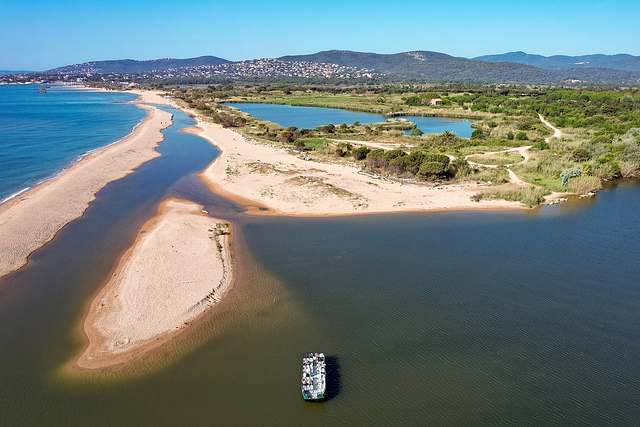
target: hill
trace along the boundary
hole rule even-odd
[[[202,56],[197,58],[181,59],[165,58],[161,59],[140,61],[128,59],[126,60],[118,60],[96,61],[66,66],[46,71],[45,74],[77,74],[94,73],[103,74],[116,73],[120,74],[129,73],[139,73],[201,66],[215,66],[231,62],[227,60],[213,56]]]
[[[640,71],[640,56],[634,56],[626,54],[609,55],[597,54],[593,55],[573,56],[558,55],[546,57],[547,56],[528,54],[521,51],[495,55],[487,55],[474,58],[476,60],[490,62],[512,62],[529,65],[549,70],[561,70],[591,68],[604,68],[625,71]]]
[[[515,62],[491,62],[455,57],[441,53],[425,51],[418,51],[390,54],[363,53],[339,50],[331,50],[308,55],[285,56],[277,59],[285,61],[300,61],[332,63],[346,66],[367,68],[376,72],[407,79],[432,81],[490,83],[558,83],[577,80],[597,84],[607,83],[611,84],[637,82],[640,78],[640,72],[635,72],[598,68],[559,70],[550,70]]]

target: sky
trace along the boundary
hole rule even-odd
[[[0,70],[40,70],[96,60],[129,59],[187,58],[211,55],[234,61],[259,58],[268,58],[336,49],[381,53],[394,53],[418,50],[434,51],[467,58],[516,51],[545,55],[627,54],[640,55],[640,0],[582,1],[543,0],[522,2],[514,1],[451,1],[408,0],[401,2],[384,1],[290,0],[261,1],[253,0],[189,0],[175,1],[113,0],[107,1],[77,0],[0,0]]]

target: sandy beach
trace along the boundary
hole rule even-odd
[[[482,189],[475,183],[436,186],[406,183],[381,179],[362,173],[359,167],[304,160],[301,155],[272,145],[246,139],[238,133],[209,122],[192,111],[182,108],[197,119],[198,126],[185,130],[203,137],[218,147],[222,153],[199,177],[216,193],[249,206],[251,213],[262,214],[315,216],[455,209],[522,209],[521,203],[493,199],[474,202],[469,197]],[[152,92],[136,92],[149,103],[162,103],[181,108],[170,99],[165,99]]]
[[[121,364],[160,345],[180,331],[220,300],[232,283],[234,275],[229,246],[231,229],[228,224],[210,217],[202,211],[202,207],[189,201],[172,198],[162,203],[156,216],[145,224],[139,233],[135,243],[122,258],[114,275],[95,298],[85,321],[84,330],[89,339],[89,346],[77,361],[78,366],[93,369]]]
[[[0,206],[0,277],[18,269],[26,264],[29,255],[53,239],[58,231],[68,223],[82,216],[98,191],[112,181],[125,177],[142,164],[161,155],[154,149],[164,138],[160,131],[172,124],[170,114],[151,106],[137,104],[149,112],[148,117],[135,131],[132,135],[121,142],[89,155],[60,176],[33,189]]]

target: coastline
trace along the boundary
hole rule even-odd
[[[235,275],[230,249],[231,227],[219,219],[209,217],[198,204],[186,200],[171,198],[164,201],[158,209],[158,214],[142,227],[132,247],[123,255],[113,276],[93,300],[84,322],[84,331],[89,340],[88,346],[75,362],[82,369],[97,369],[119,365],[145,354],[165,343],[218,303],[232,285]]]
[[[58,176],[20,194],[0,205],[0,253],[4,253],[0,260],[0,278],[26,265],[29,255],[52,240],[60,229],[70,222],[81,217],[94,199],[97,192],[111,182],[127,176],[144,163],[161,155],[154,149],[165,137],[160,131],[172,124],[171,115],[152,106],[136,103],[138,107],[148,111],[148,116],[129,136],[88,155]]]
[[[472,201],[469,197],[484,188],[475,184],[431,186],[383,180],[361,173],[359,167],[308,161],[274,146],[249,140],[236,132],[208,122],[195,112],[176,104],[173,100],[163,98],[155,92],[133,91],[149,103],[165,104],[182,110],[197,120],[197,126],[183,130],[198,135],[208,140],[221,150],[221,154],[199,177],[213,192],[248,206],[250,214],[300,216],[337,216],[374,213],[417,212],[447,210],[472,210],[527,209],[518,202],[495,200]]]

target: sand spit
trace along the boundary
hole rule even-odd
[[[521,203],[490,199],[474,202],[469,197],[483,189],[475,183],[436,186],[387,180],[363,173],[357,165],[330,164],[303,159],[301,154],[245,138],[236,132],[208,122],[194,111],[180,107],[170,98],[164,98],[153,92],[136,91],[148,103],[166,104],[181,109],[196,118],[198,122],[196,127],[183,130],[204,137],[218,147],[223,153],[199,176],[214,192],[249,206],[251,213],[262,214],[315,216],[453,209],[524,209]]]
[[[234,273],[229,246],[231,229],[228,224],[210,217],[202,211],[202,207],[189,201],[172,198],[161,203],[158,214],[144,225],[133,245],[122,258],[113,276],[93,301],[84,328],[89,340],[89,346],[76,363],[81,367],[93,369],[121,364],[164,343],[219,301],[232,284]]]
[[[482,188],[475,184],[437,186],[380,179],[372,175],[362,172],[358,166],[323,163],[303,159],[301,155],[287,150],[245,139],[237,133],[214,124],[199,121],[198,126],[189,130],[209,140],[221,149],[222,155],[199,176],[215,192],[246,204],[269,208],[268,214],[301,215],[311,216],[451,209],[512,209],[521,207],[520,203],[495,200],[474,202],[469,198]],[[264,211],[253,209],[253,213],[264,213]]]
[[[121,142],[89,155],[60,176],[27,192],[0,206],[0,273],[0,277],[18,269],[27,263],[27,257],[34,251],[53,239],[58,231],[68,223],[82,216],[98,191],[110,182],[124,177],[133,172],[136,167],[160,155],[154,148],[165,138],[160,131],[172,124],[171,115],[154,107],[139,104],[140,108],[148,110],[149,116],[136,130],[132,135]]]

